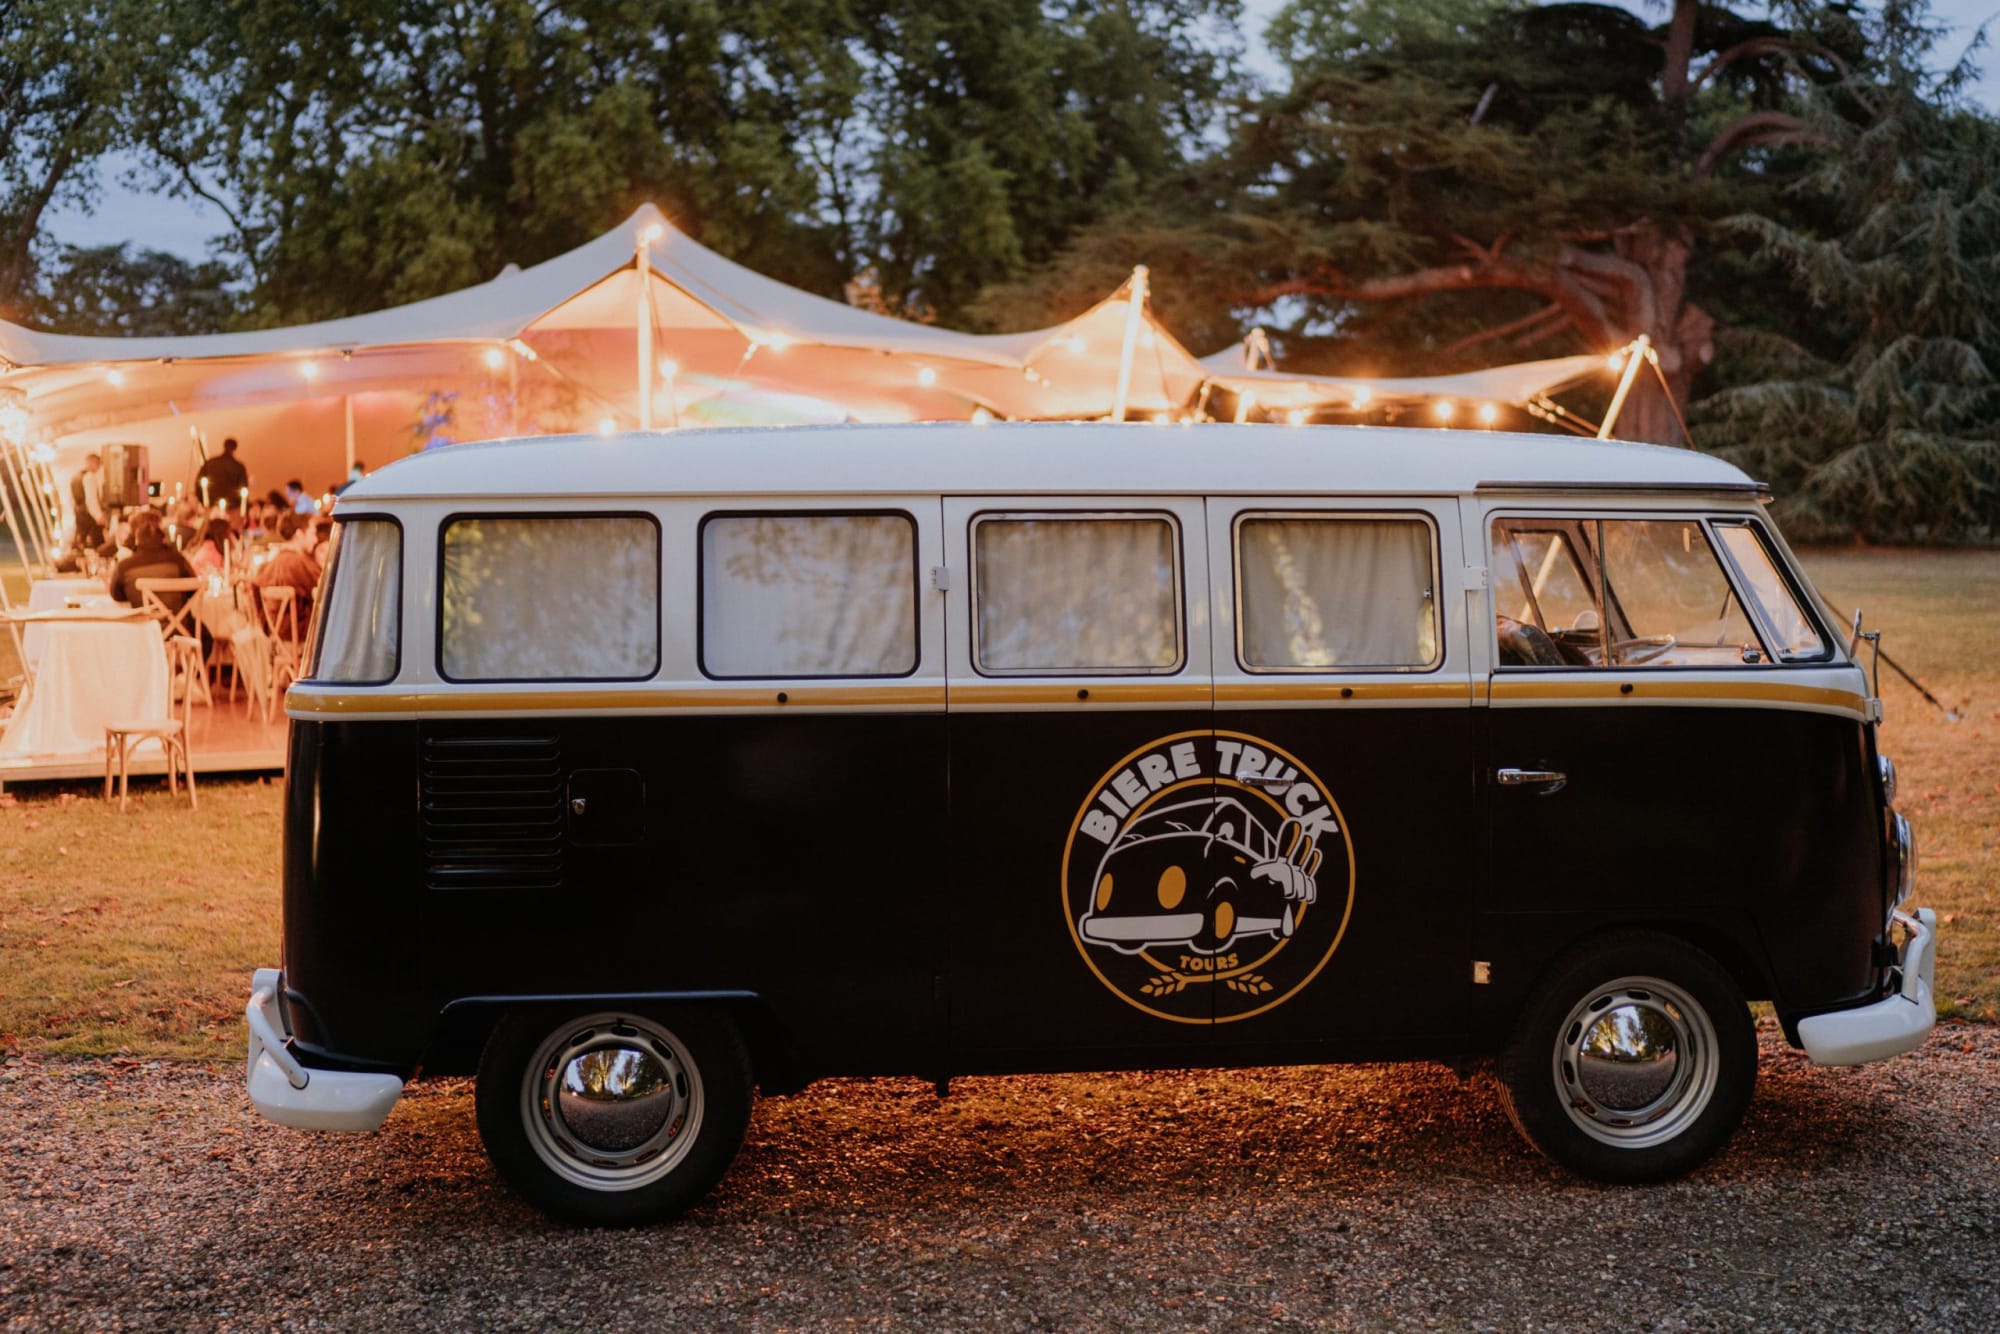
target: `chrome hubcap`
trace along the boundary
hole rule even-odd
[[[608,1013],[588,1016],[564,1025],[540,1044],[523,1077],[521,1112],[531,1145],[545,1164],[568,1181],[595,1190],[628,1190],[648,1185],[669,1173],[685,1158],[698,1132],[704,1102],[699,1073],[681,1042],[666,1028],[639,1016]]]
[[[1710,1017],[1685,991],[1657,978],[1625,976],[1593,990],[1571,1012],[1557,1037],[1552,1068],[1558,1097],[1573,1122],[1594,1140],[1624,1148],[1642,1148],[1664,1143],[1684,1132],[1701,1114],[1713,1096],[1718,1076],[1717,1037]]]

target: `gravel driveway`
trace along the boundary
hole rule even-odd
[[[1559,1173],[1516,1140],[1489,1085],[1430,1066],[960,1080],[944,1103],[916,1080],[840,1081],[759,1105],[744,1152],[712,1201],[679,1224],[616,1234],[549,1225],[502,1188],[480,1152],[465,1084],[419,1087],[376,1136],[343,1138],[284,1131],[253,1116],[236,1065],[210,1071],[101,1062],[5,1065],[0,1077],[0,1327],[796,1328],[853,1325],[1032,1328],[1227,1327],[1990,1329],[2000,1322],[2000,1028],[1946,1025],[1919,1054],[1856,1071],[1816,1070],[1782,1047],[1766,1023],[1761,1087],[1746,1126],[1724,1155],[1691,1180],[1646,1190],[1597,1187]]]

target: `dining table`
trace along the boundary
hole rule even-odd
[[[38,662],[0,737],[0,760],[102,753],[108,724],[133,720],[164,720],[171,716],[170,671],[157,619],[105,597],[79,606],[9,612],[4,617],[23,628],[40,631]]]
[[[107,587],[103,580],[86,576],[67,576],[34,580],[31,584],[26,610],[30,612],[47,612],[98,599],[108,599]],[[22,654],[30,671],[37,664],[46,634],[43,624],[31,621],[22,626]]]

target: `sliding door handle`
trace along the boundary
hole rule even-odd
[[[1561,790],[1567,783],[1566,773],[1552,770],[1509,768],[1500,768],[1495,773],[1495,780],[1500,786],[1521,787],[1537,787],[1541,789],[1539,795],[1551,795]]]

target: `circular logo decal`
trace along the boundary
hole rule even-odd
[[[1343,816],[1321,779],[1285,750],[1264,739],[1232,731],[1201,731],[1163,737],[1119,760],[1086,797],[1070,830],[1062,870],[1065,915],[1078,950],[1093,973],[1123,1000],[1157,1017],[1182,1022],[1229,1022],[1262,1013],[1291,998],[1315,977],[1339,945],[1353,902],[1354,860]]]

